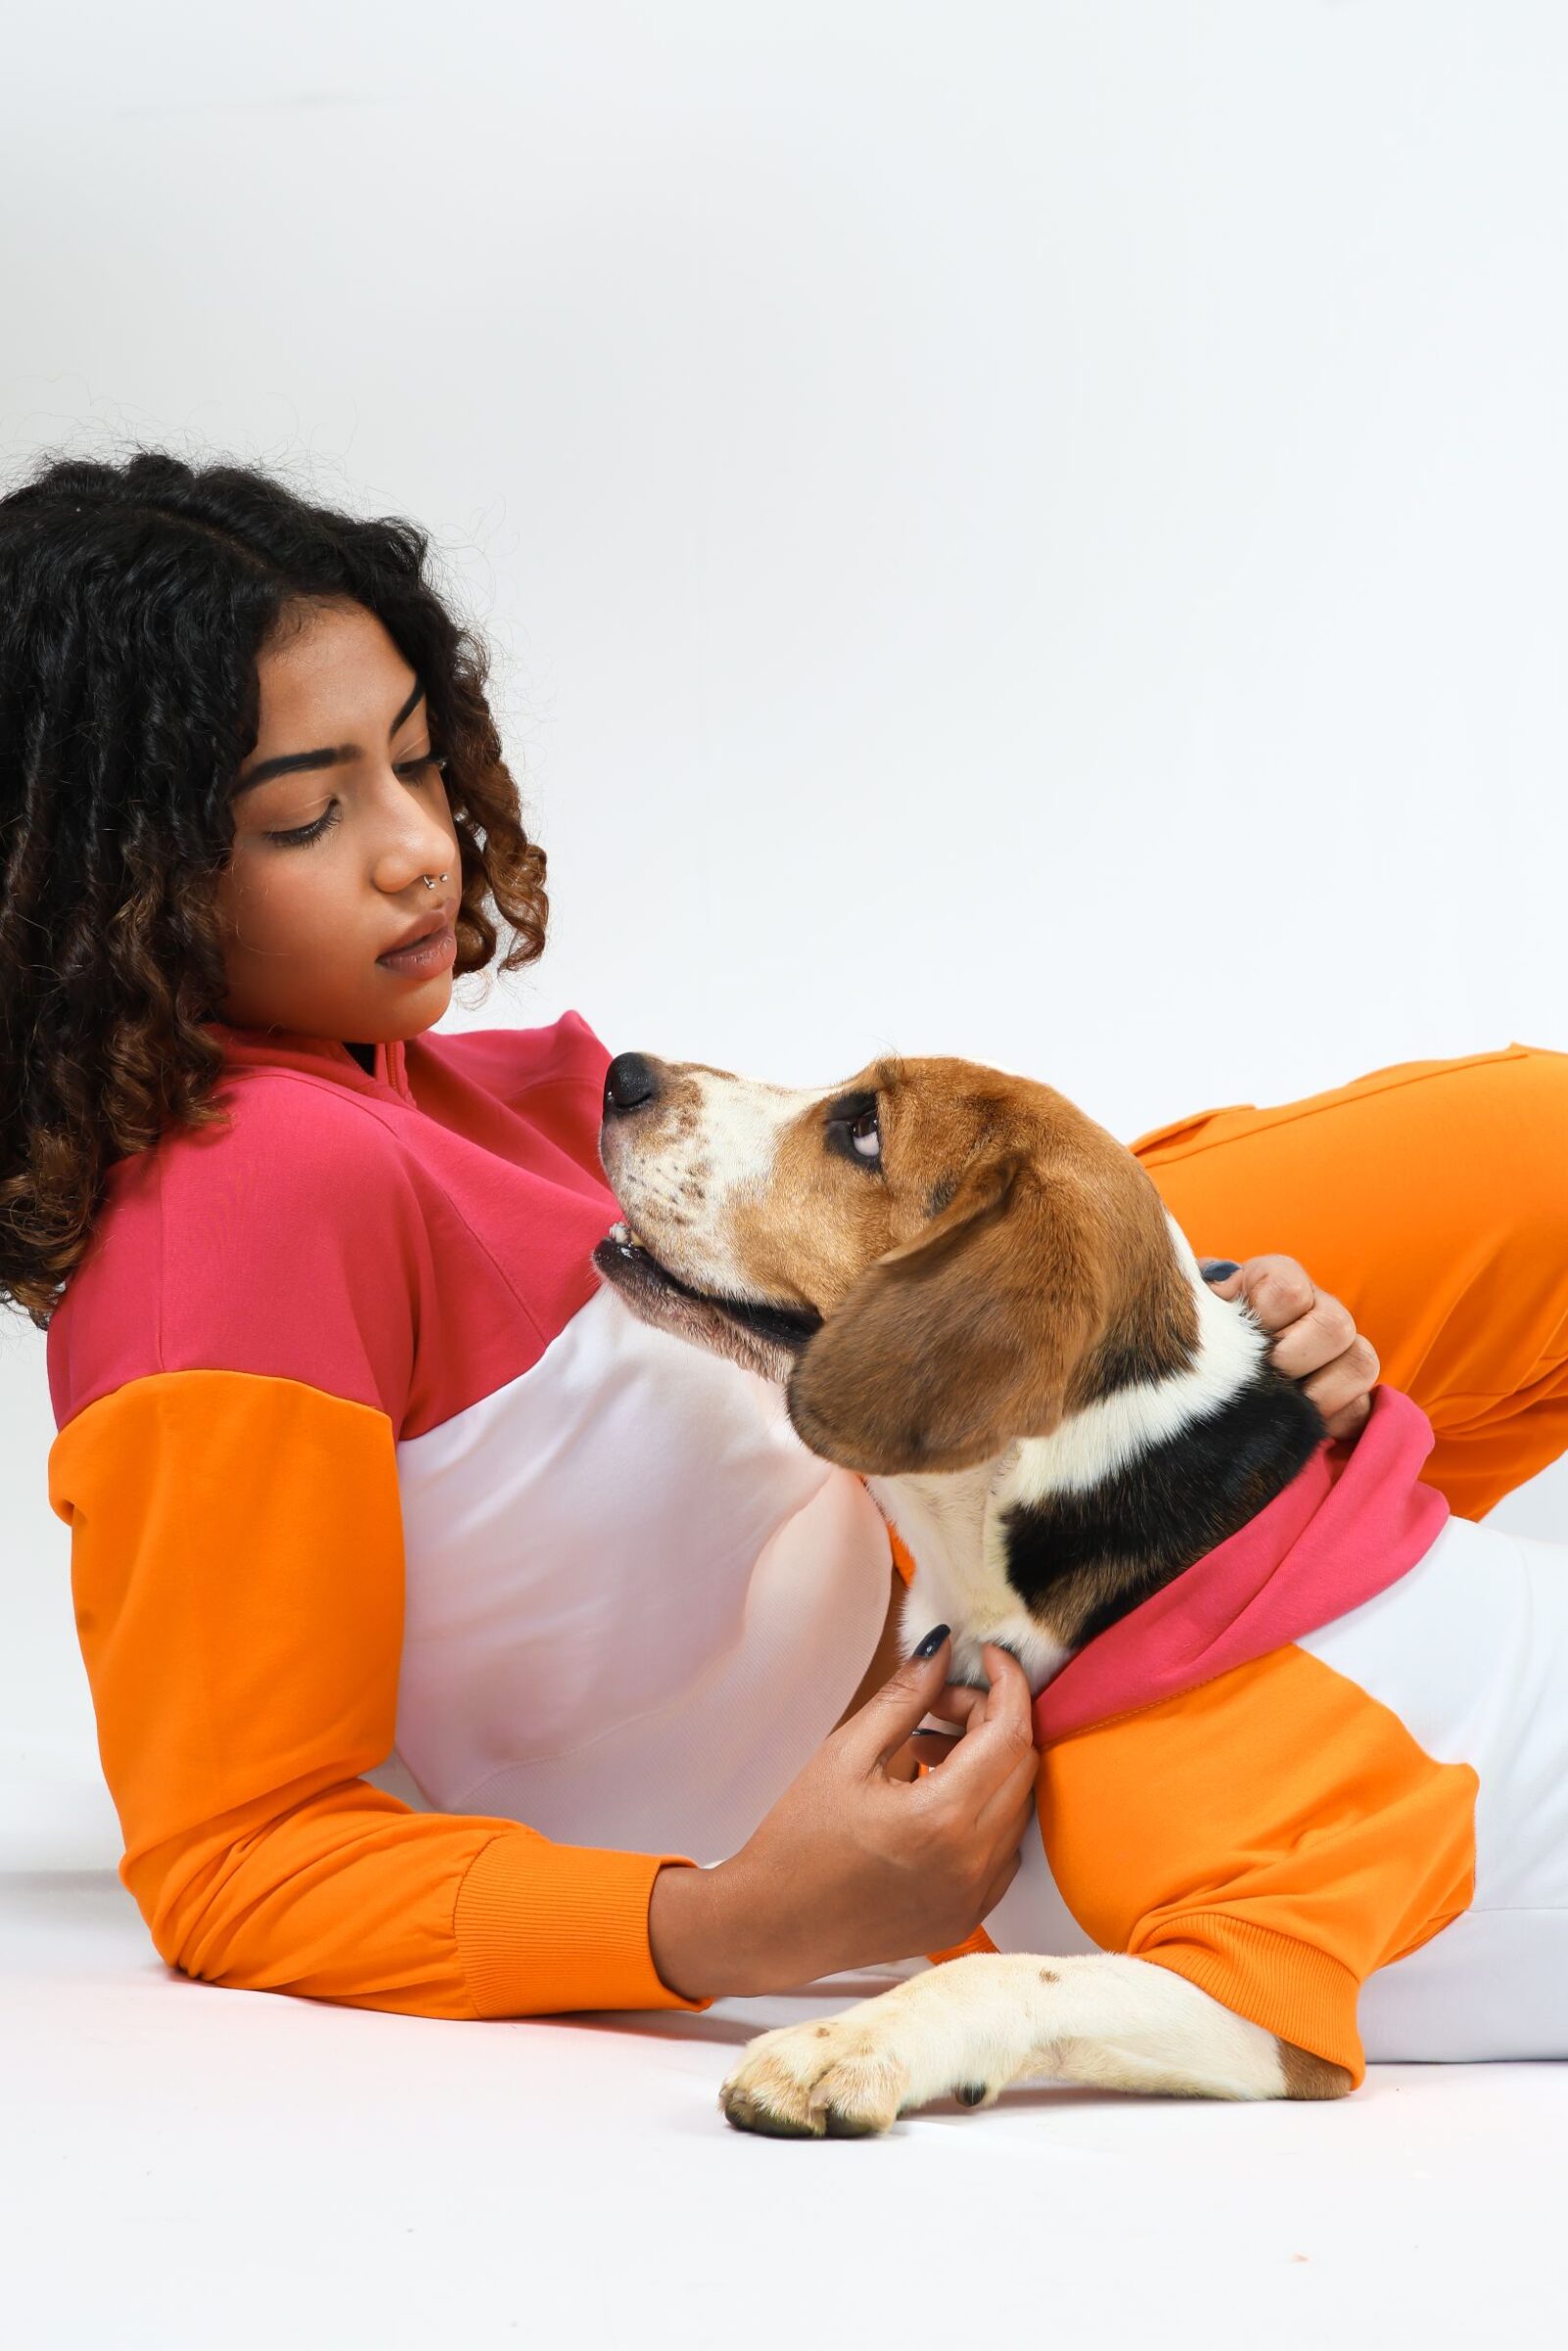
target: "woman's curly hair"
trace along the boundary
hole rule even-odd
[[[484,690],[488,663],[483,643],[457,621],[430,581],[428,535],[404,518],[362,519],[313,503],[268,473],[229,463],[193,465],[168,453],[140,450],[121,464],[56,457],[0,500],[0,1297],[44,1329],[89,1241],[110,1165],[154,1147],[170,1127],[202,1128],[227,1115],[211,1098],[224,1068],[219,1041],[201,1023],[219,1017],[227,983],[214,890],[234,837],[229,789],[259,731],[259,654],[286,608],[300,599],[352,599],[375,613],[424,685],[460,848],[464,891],[456,919],[458,976],[489,966],[498,941],[488,904],[516,934],[498,969],[515,971],[544,952],[546,854],[528,838]]]

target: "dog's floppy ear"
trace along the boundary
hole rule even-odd
[[[1061,1419],[1068,1381],[1103,1325],[1105,1300],[1093,1206],[1071,1170],[1043,1176],[1028,1159],[1014,1152],[971,1169],[949,1206],[916,1237],[869,1265],[805,1349],[787,1384],[787,1406],[793,1427],[811,1451],[867,1476],[956,1470],[984,1461],[1016,1438],[1049,1434]]]

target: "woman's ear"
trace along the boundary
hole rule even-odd
[[[1060,1421],[1068,1381],[1102,1329],[1106,1305],[1088,1201],[1070,1172],[1044,1180],[1028,1159],[1013,1153],[972,1170],[948,1207],[922,1233],[870,1265],[805,1349],[786,1386],[787,1409],[796,1432],[813,1452],[866,1476],[956,1470],[984,1461],[1016,1438],[1049,1434]]]

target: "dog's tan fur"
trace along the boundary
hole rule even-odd
[[[1173,1261],[1158,1196],[1129,1153],[1061,1096],[1040,1083],[938,1056],[914,1062],[884,1058],[779,1121],[769,1165],[732,1198],[718,1200],[714,1156],[702,1140],[703,1079],[742,1083],[710,1065],[651,1063],[662,1083],[657,1105],[639,1113],[635,1169],[616,1161],[614,1134],[607,1132],[607,1169],[638,1233],[664,1265],[699,1289],[715,1283],[705,1235],[717,1234],[750,1298],[835,1318],[836,1330],[820,1334],[791,1390],[792,1414],[805,1441],[825,1457],[879,1474],[956,1469],[991,1456],[1006,1435],[1047,1434],[1067,1410],[1098,1394],[1108,1348],[1133,1347],[1153,1377],[1186,1363],[1196,1335],[1191,1298]],[[881,1184],[822,1146],[822,1102],[875,1091],[882,1138]],[[739,1353],[732,1339],[682,1302],[686,1335]],[[956,1348],[952,1300],[960,1289],[969,1308]],[[935,1330],[944,1338],[939,1382],[929,1349]]]
[[[903,1480],[929,1504],[1027,1441],[1053,1436],[1129,1379],[1157,1382],[1190,1367],[1199,1342],[1199,1311],[1155,1188],[1122,1146],[1050,1087],[952,1058],[882,1059],[825,1093],[756,1087],[704,1064],[642,1061],[657,1089],[627,1119],[606,1118],[601,1153],[633,1234],[696,1298],[668,1290],[629,1259],[612,1276],[635,1312],[786,1385],[792,1424],[814,1452],[876,1480]],[[763,2035],[723,2085],[724,2110],[738,2126],[789,2134],[860,2134],[946,2091],[986,2104],[1008,2082],[1038,2073],[1109,2086],[1226,2097],[1332,2098],[1350,2086],[1344,2070],[1281,2041],[1161,1966],[1108,1954],[1061,1959],[978,1956],[951,1963],[831,2022]],[[828,1139],[834,1104],[873,1094],[880,1150],[874,1171]],[[821,1328],[791,1341],[748,1330],[717,1298],[820,1316]],[[1095,1577],[1054,1598],[1062,1639],[1102,1595]]]

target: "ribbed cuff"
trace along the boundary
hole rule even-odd
[[[1300,2048],[1348,2070],[1355,2086],[1364,2079],[1365,2060],[1357,2025],[1359,1980],[1349,1968],[1329,1953],[1266,1927],[1222,1913],[1202,1912],[1160,1920],[1157,1941],[1139,1944],[1134,1955],[1176,1971],[1234,2012]]]
[[[685,1999],[667,1987],[655,1970],[649,1941],[648,1913],[654,1880],[664,1865],[694,1866],[687,1858],[556,1844],[519,1826],[499,1831],[477,1853],[461,1882],[454,1911],[454,1933],[477,2016],[487,2018],[607,2009],[705,2009],[710,2001]]]

